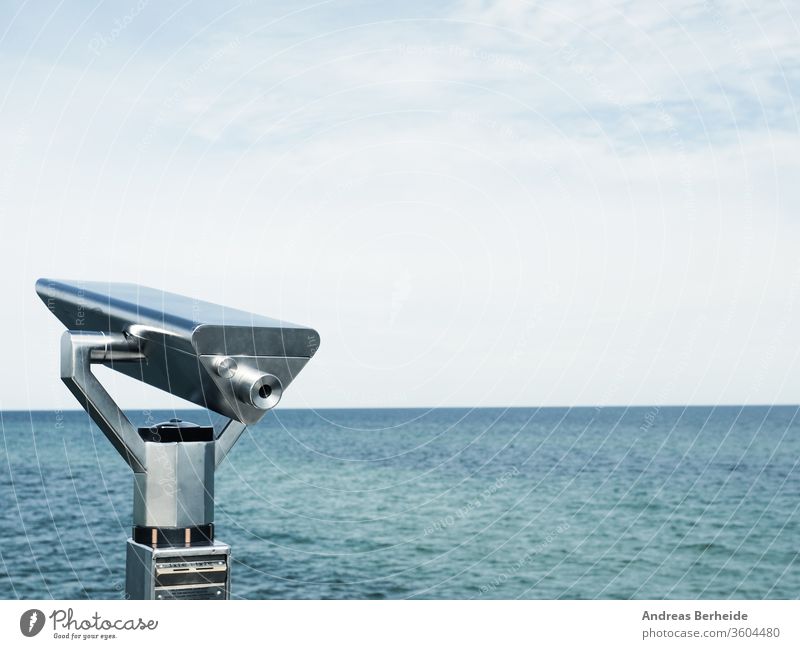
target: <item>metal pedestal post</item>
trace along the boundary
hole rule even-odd
[[[126,572],[126,597],[132,599],[228,599],[230,591],[230,547],[214,541],[214,493],[215,445],[213,428],[173,419],[154,426],[139,428],[138,434],[144,443],[144,454],[147,473],[134,473],[133,534],[127,545]]]

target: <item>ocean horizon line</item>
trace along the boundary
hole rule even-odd
[[[668,404],[649,404],[571,405],[491,406],[362,406],[344,407],[300,407],[272,408],[271,411],[283,412],[292,411],[306,412],[321,411],[372,411],[389,410],[393,411],[410,410],[581,410],[626,409],[702,409],[725,408],[800,408],[800,403],[764,403],[748,404],[734,403],[712,404],[685,404],[672,403]],[[4,413],[72,412],[85,414],[85,410],[79,408],[34,408],[26,409],[20,408],[0,409]],[[131,411],[178,412],[198,411],[203,413],[206,409],[190,406],[184,408],[154,407],[138,407],[132,406],[125,409]]]

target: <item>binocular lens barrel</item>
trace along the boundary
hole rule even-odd
[[[267,410],[273,407],[279,402],[282,395],[282,386],[280,380],[274,375],[243,367],[239,367],[232,379],[235,394],[241,401],[261,410]]]

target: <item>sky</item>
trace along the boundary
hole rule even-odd
[[[281,408],[799,403],[800,395],[799,129],[800,13],[796,4],[777,2],[344,2],[122,2],[5,2],[0,5],[0,276],[4,285],[0,335],[16,358],[3,371],[0,409],[76,408],[58,377],[60,323],[40,304],[33,287],[39,277],[135,282],[311,326],[321,334],[321,349],[283,397]],[[100,367],[98,374],[124,407],[180,407],[180,401]]]

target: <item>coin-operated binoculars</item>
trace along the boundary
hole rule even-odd
[[[134,472],[133,531],[127,543],[126,596],[135,599],[228,599],[230,595],[230,547],[214,538],[214,472],[249,424],[257,423],[280,399],[282,394],[319,347],[319,335],[312,329],[137,285],[39,279],[35,289],[50,310],[68,328],[61,340],[61,378]],[[101,364],[216,412],[216,424],[204,426],[176,420],[136,429],[90,370],[93,364]]]

